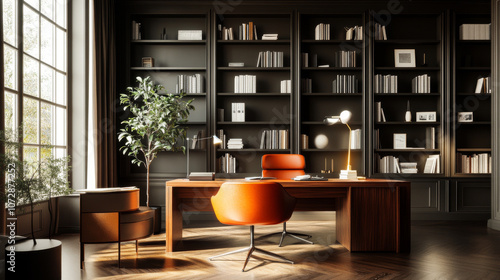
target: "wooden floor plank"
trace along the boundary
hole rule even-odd
[[[216,261],[209,261],[208,257],[249,246],[249,228],[241,226],[206,226],[185,228],[183,245],[184,251],[165,253],[165,234],[156,235],[140,241],[139,254],[135,255],[135,247],[133,241],[122,245],[122,269],[117,267],[117,244],[86,245],[86,258],[84,271],[79,269],[79,234],[67,234],[56,237],[63,242],[63,279],[262,279],[376,279],[500,279],[500,232],[487,229],[485,222],[413,222],[411,252],[406,254],[388,253],[351,253],[335,241],[335,221],[294,221],[287,224],[287,230],[311,234],[314,245],[302,244],[286,238],[284,247],[278,247],[279,236],[261,238],[260,236],[280,230],[281,225],[256,227],[256,246],[293,260],[295,264],[277,262],[258,254],[256,259],[251,259],[247,266],[248,272],[241,272],[246,253],[231,255]]]

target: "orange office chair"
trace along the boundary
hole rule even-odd
[[[305,166],[305,160],[303,156],[299,154],[267,154],[262,157],[262,177],[274,177],[278,179],[288,179],[305,174],[304,170]],[[311,236],[306,234],[289,232],[286,229],[286,223],[283,223],[283,231],[281,232],[271,234],[271,235],[280,234],[282,235],[279,244],[280,248],[285,237],[285,236],[289,236],[306,243],[313,244],[313,242],[300,237],[298,236],[304,236],[311,239]]]
[[[209,258],[211,260],[220,257],[240,252],[249,251],[242,270],[243,272],[250,258],[255,251],[278,259],[293,264],[293,261],[287,259],[281,256],[255,247],[254,242],[254,225],[265,225],[278,224],[287,221],[291,216],[295,205],[296,199],[288,194],[280,184],[273,182],[227,182],[222,184],[217,194],[211,198],[212,205],[217,218],[221,223],[231,225],[250,225],[250,246],[245,248],[229,252]]]

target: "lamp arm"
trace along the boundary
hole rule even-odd
[[[186,141],[187,155],[187,161],[186,176],[188,179],[189,175],[189,168],[190,166],[189,161],[190,157],[189,155],[190,147],[189,142],[190,138],[188,137],[186,137]]]
[[[348,155],[347,166],[347,170],[351,170],[350,158],[351,150],[351,130],[350,126],[346,123],[344,124],[348,127],[349,131],[349,135],[348,148]]]

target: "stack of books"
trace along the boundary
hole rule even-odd
[[[400,168],[398,173],[414,174],[418,173],[417,164],[417,162],[403,162],[399,163]]]
[[[335,61],[334,66],[337,67],[356,67],[356,51],[338,51],[340,52],[335,52],[335,56],[334,59]]]
[[[378,23],[375,23],[374,29],[375,29],[374,39],[377,40],[387,40],[386,28],[385,26]]]
[[[226,153],[226,154],[218,159],[218,172],[223,173],[236,173],[237,167],[237,162],[235,157],[228,153]]]
[[[397,93],[398,83],[398,76],[389,74],[385,75],[377,74],[374,78],[374,93]]]
[[[352,27],[344,27],[344,28],[346,31],[346,40],[363,40],[363,27],[361,26],[356,26]]]
[[[262,36],[262,40],[278,40],[278,34],[263,34]]]
[[[354,75],[342,75],[338,74],[332,83],[332,92],[335,93],[358,93],[358,80],[356,76]]]
[[[321,23],[315,26],[315,40],[330,40],[330,24]]]
[[[256,75],[239,75],[234,77],[234,92],[237,93],[256,93]]]
[[[339,175],[339,179],[348,179],[353,180],[357,179],[357,172],[354,170],[341,170]]]
[[[280,93],[291,93],[292,86],[291,84],[291,80],[282,80],[280,83]]]
[[[177,77],[176,88],[176,92],[179,93],[183,92],[184,93],[202,93],[204,90],[204,79],[202,75],[200,74],[195,74],[193,75],[178,75]]]
[[[261,135],[261,138],[260,149],[289,149],[289,131],[287,130],[280,130],[274,129],[272,130],[264,130]]]
[[[491,23],[489,24],[463,24],[459,26],[459,39],[462,40],[490,40],[491,38]]]
[[[279,51],[263,51],[259,52],[257,63],[257,67],[283,67],[283,63],[284,53]]]
[[[231,109],[232,115],[232,122],[245,122],[245,103],[231,103],[232,107]]]
[[[242,139],[243,138],[230,138],[227,143],[227,149],[243,149],[244,145]]]
[[[412,79],[412,93],[430,93],[431,91],[431,78],[428,74],[424,74],[416,77]]]

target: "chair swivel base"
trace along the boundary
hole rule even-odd
[[[209,258],[211,261],[217,258],[229,255],[246,251],[248,251],[248,253],[243,266],[242,271],[243,273],[245,270],[245,268],[249,260],[252,256],[254,252],[258,252],[263,254],[280,260],[288,263],[293,264],[294,262],[279,255],[259,248],[256,248],[254,244],[254,226],[250,226],[251,236],[251,243],[249,247],[244,248],[229,252],[225,253],[212,257]]]
[[[286,229],[286,223],[283,223],[283,231],[269,234],[260,237],[264,237],[281,234],[281,238],[279,243],[279,247],[281,247],[284,239],[287,236],[289,236],[305,243],[311,244],[315,244],[313,242],[300,237],[298,236],[303,236],[307,238],[311,238],[312,236],[305,234],[300,233],[288,232]]]

